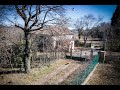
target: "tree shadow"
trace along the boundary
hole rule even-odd
[[[73,57],[69,56],[66,56],[66,59],[75,60],[75,61],[79,61],[84,62],[89,60],[82,57],[78,57],[72,56]]]
[[[14,74],[23,73],[27,73],[25,71],[21,70],[2,70],[1,72],[0,70],[0,75],[5,74]]]

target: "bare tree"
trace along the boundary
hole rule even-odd
[[[24,32],[24,40],[25,46],[23,58],[25,70],[26,72],[30,72],[30,46],[29,47],[30,43],[30,38],[29,36],[32,31],[42,30],[46,25],[50,24],[50,22],[52,22],[57,18],[62,15],[63,15],[64,9],[62,6],[58,5],[15,5],[15,9],[16,9],[18,15],[22,18],[24,25],[20,25],[20,23],[18,22],[15,23],[15,26],[22,29]]]
[[[7,21],[6,17],[10,15],[10,13],[14,13],[12,12],[16,10],[13,9],[13,5],[0,5],[0,26],[4,26],[6,19]]]
[[[78,32],[78,36],[80,40],[82,33],[83,35],[83,30],[85,26],[85,23],[83,18],[79,18],[81,19],[77,19],[76,23],[74,25]]]
[[[75,26],[78,31],[79,40],[82,34],[84,39],[84,44],[86,47],[86,42],[88,37],[91,32],[91,28],[96,27],[98,25],[100,25],[98,24],[102,21],[103,17],[99,16],[97,17],[99,18],[96,18],[91,14],[87,15],[86,15],[76,21]]]
[[[101,32],[103,37],[102,38],[104,42],[103,44],[104,46],[104,50],[107,50],[108,48],[109,37],[110,31],[111,28],[110,23],[102,22],[104,23],[101,23],[99,27],[98,26],[99,32],[97,33]]]
[[[71,34],[70,36],[71,33],[68,28],[70,24],[69,21],[70,23],[70,18],[64,17],[63,16],[61,17],[57,20],[56,21],[54,24],[56,25],[54,25],[56,29],[57,28],[58,29],[57,32],[58,32],[59,39],[60,45],[62,50],[64,50],[68,49],[70,45],[69,46],[70,42],[69,44],[70,40],[69,41]],[[54,30],[55,31],[56,33],[56,30]],[[68,33],[68,38],[67,36]]]
[[[0,5],[0,25],[3,25],[3,23],[5,12],[6,7],[4,5]]]

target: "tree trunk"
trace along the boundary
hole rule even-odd
[[[29,73],[31,68],[30,65],[30,53],[29,42],[28,38],[29,32],[25,32],[27,31],[23,32],[25,33],[24,40],[25,38],[25,45],[23,59],[25,71],[27,73]]]

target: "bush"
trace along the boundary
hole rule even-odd
[[[3,67],[8,67],[6,68],[15,67],[21,67],[20,63],[21,64],[22,64],[23,50],[23,45],[19,44],[15,45],[7,45],[7,43],[2,43],[4,42],[0,43],[0,66]]]
[[[80,47],[81,45],[82,44],[78,41],[80,40],[75,40],[75,45],[76,47]]]
[[[23,53],[24,45],[19,43],[20,44],[14,45],[12,45],[12,51],[13,49],[12,58],[12,63],[13,63],[15,67],[22,67],[20,65],[24,62],[22,61],[23,55]]]
[[[51,36],[47,35],[37,35],[33,41],[34,42],[34,46],[32,46],[32,50],[33,48],[36,49],[41,52],[45,51],[49,51],[53,50],[53,38],[52,40]]]
[[[91,44],[90,43],[86,43],[86,47],[91,47]]]
[[[7,67],[11,65],[8,63],[12,63],[10,62],[11,60],[12,55],[11,57],[12,49],[4,43],[0,43],[0,66],[3,67]],[[9,64],[9,65],[8,66],[8,64]]]
[[[108,45],[109,50],[115,52],[120,52],[120,41],[116,39],[112,40],[111,40]]]

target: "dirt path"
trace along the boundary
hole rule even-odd
[[[34,83],[33,84],[37,85],[37,84],[41,85],[48,81],[49,80],[54,76],[60,72],[68,67],[71,63],[69,63],[71,62],[67,63],[63,65],[62,65],[50,73],[40,80],[38,80]]]
[[[102,63],[98,64],[98,65],[95,71],[94,71],[92,75],[86,84],[87,85],[120,85],[120,53],[111,53],[110,55],[106,57],[106,60],[104,64]]]
[[[75,80],[78,74],[82,72],[82,70],[84,70],[88,64],[89,63],[81,63],[79,67],[73,72],[71,72],[73,73],[69,75],[64,81],[59,84],[62,85],[72,85],[72,83],[71,82]]]
[[[62,70],[58,73],[45,83],[46,84],[48,84],[51,85],[49,84],[53,85],[57,85],[62,82],[70,75],[78,68],[79,68],[80,65],[79,64],[71,63],[68,67],[63,70]]]
[[[36,85],[57,85],[62,82],[70,75],[77,69],[80,67],[80,64],[77,63],[77,61],[70,60],[66,60],[68,61],[63,65],[61,65],[61,66],[57,68],[53,71],[40,80],[35,81],[33,84]]]
[[[53,63],[52,62],[48,68],[48,66],[44,66],[41,68],[36,68],[32,69],[30,74],[21,73],[17,73],[3,74],[0,75],[0,85],[17,85],[15,84],[20,85],[33,85],[38,84],[38,80],[40,84],[41,79],[42,81],[43,79],[44,78],[51,73],[53,73],[53,72],[58,70],[58,72],[60,68],[61,69],[64,65],[68,63],[68,60],[63,60],[65,59],[61,60],[58,60]]]
[[[48,67],[49,66],[45,66],[42,68],[37,68],[32,70],[30,74],[19,73],[15,74],[14,73],[10,74],[6,74],[0,75],[0,85],[58,85],[65,80],[71,75],[78,69],[81,67],[82,69],[83,63],[84,62],[71,60],[62,59],[64,60],[59,60],[53,63]]]
[[[115,67],[109,64],[99,64],[96,69],[93,73],[93,74],[90,78],[86,84],[87,85],[120,85],[120,67],[118,68]]]

